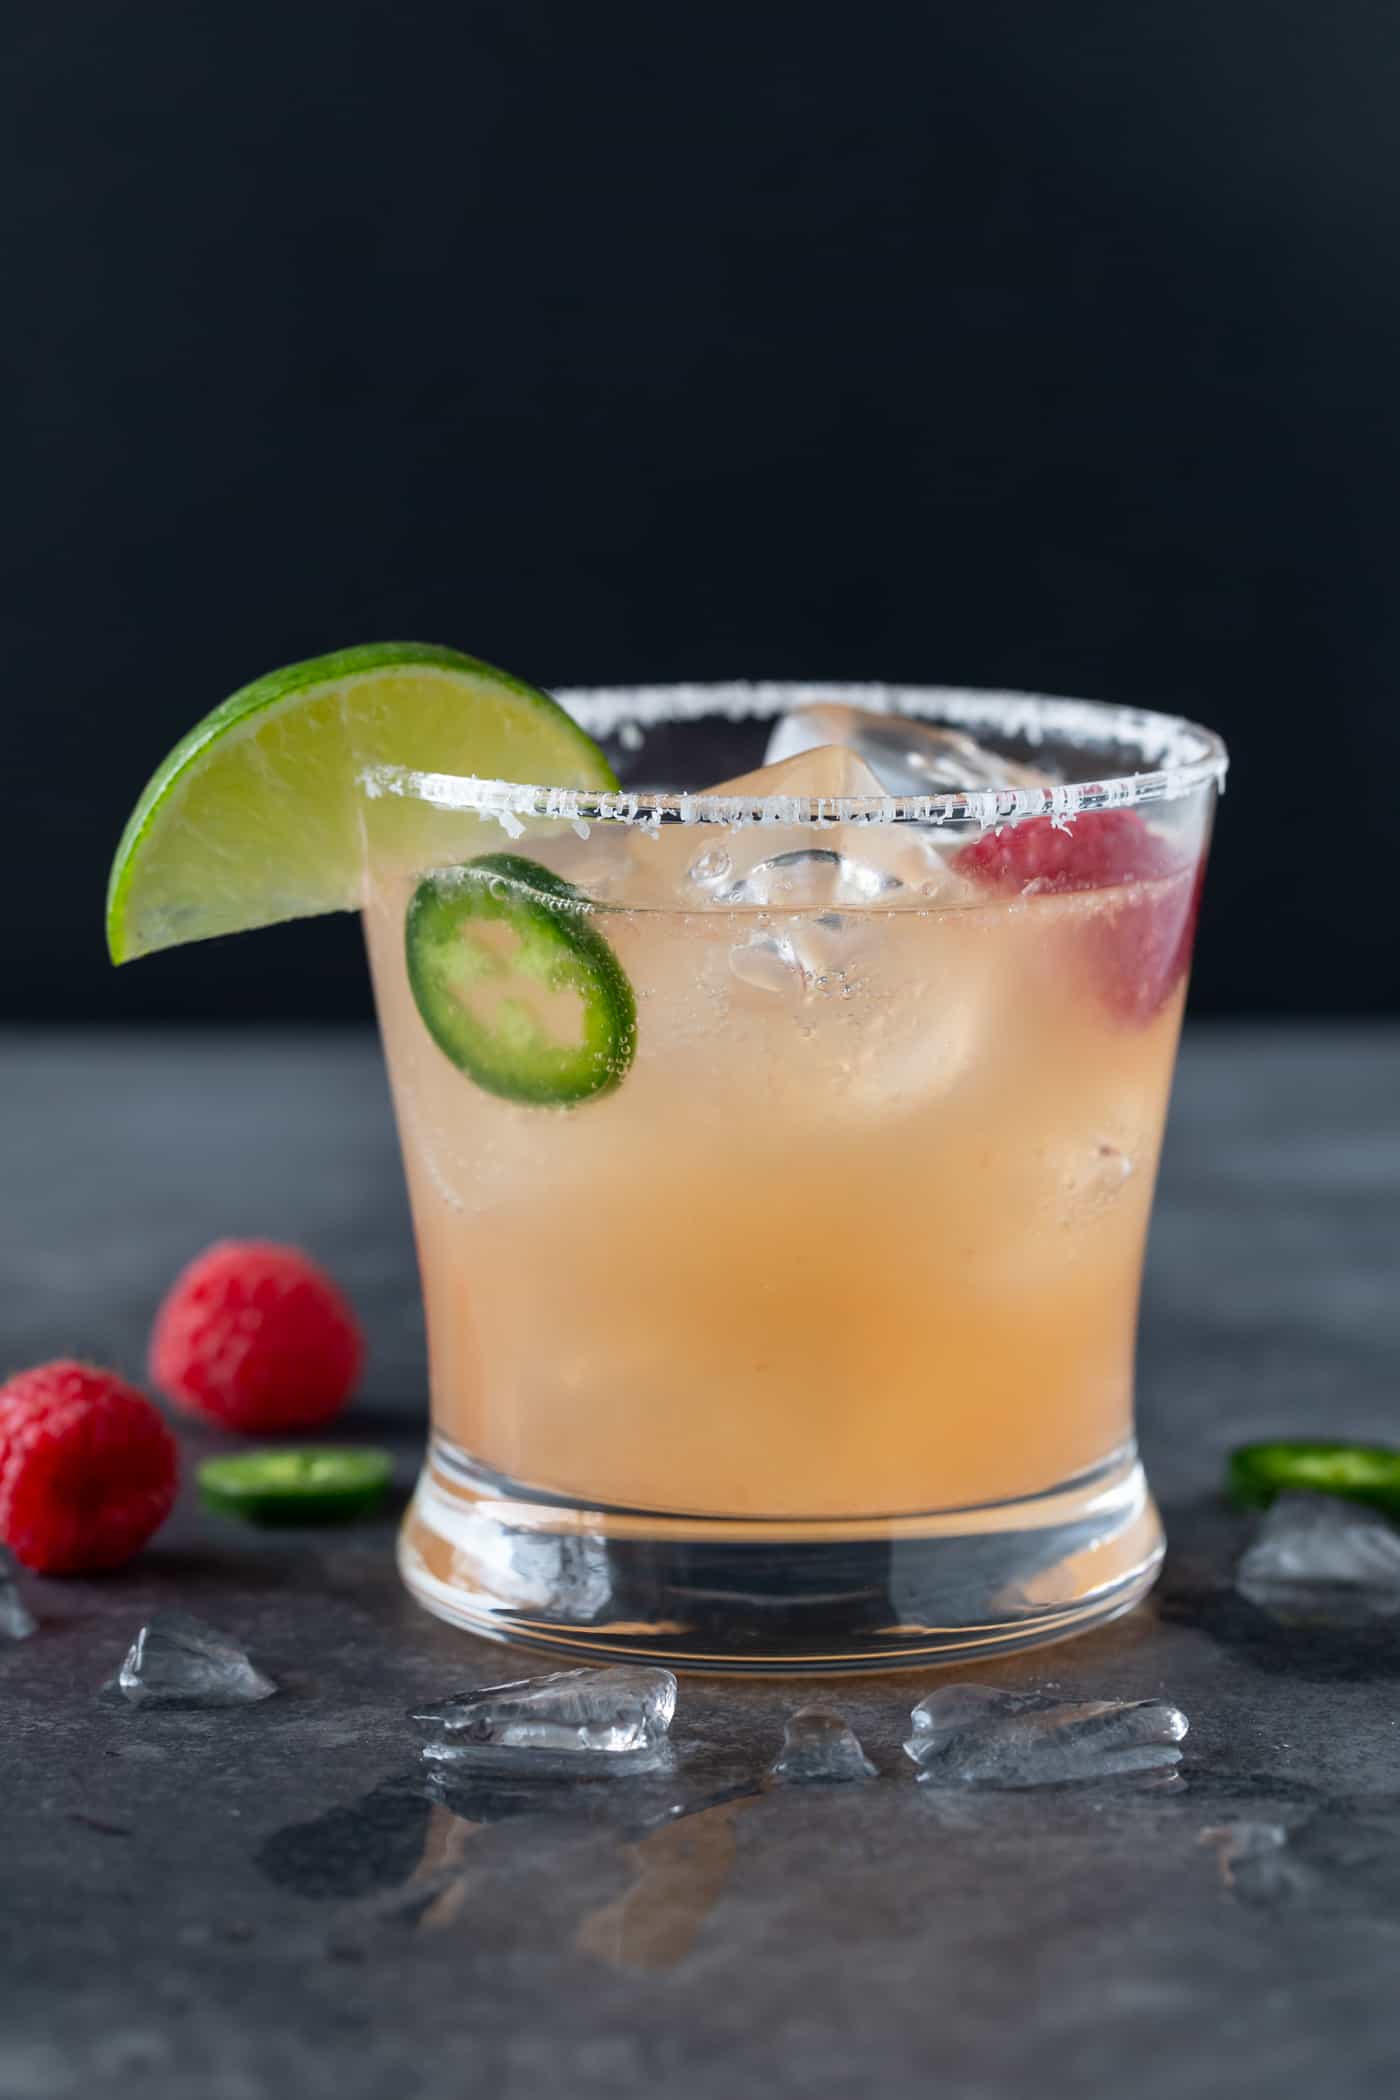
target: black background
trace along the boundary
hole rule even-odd
[[[4,1002],[12,1016],[343,1014],[368,1010],[353,922],[294,927],[107,971],[99,933],[105,866],[127,808],[163,748],[227,689],[273,664],[353,640],[408,636],[451,641],[544,683],[740,675],[853,676],[1022,686],[1162,704],[1210,720],[1234,746],[1196,979],[1198,1011],[1364,1013],[1400,1007],[1400,948],[1392,936],[1400,454],[1400,13],[1391,5],[1285,0],[977,0],[975,5],[523,0],[446,5],[26,2],[12,22],[0,120],[6,283],[5,661]]]

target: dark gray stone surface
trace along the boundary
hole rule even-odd
[[[804,1686],[710,1680],[683,1683],[675,1778],[536,1800],[483,1786],[442,1803],[426,1796],[403,1711],[415,1701],[545,1664],[477,1644],[418,1613],[395,1581],[389,1520],[338,1534],[259,1536],[185,1508],[141,1562],[108,1580],[27,1584],[41,1632],[0,1655],[0,2100],[102,2095],[241,2100],[671,2095],[956,2096],[1378,2096],[1400,2079],[1400,1631],[1288,1634],[1230,1593],[1230,1570],[1250,1530],[1213,1492],[1228,1445],[1270,1431],[1395,1437],[1400,1426],[1400,1037],[1196,1034],[1184,1058],[1151,1257],[1141,1369],[1144,1444],[1172,1537],[1166,1579],[1151,1603],[1114,1628],[980,1673],[1081,1696],[1170,1696],[1191,1715],[1183,1788],[939,1796],[919,1787],[898,1748],[908,1710],[936,1673],[828,1682],[821,1696],[849,1714],[881,1776],[861,1788],[758,1790]],[[176,1266],[213,1236],[244,1231],[302,1240],[327,1259],[365,1310],[376,1354],[349,1430],[396,1445],[406,1486],[422,1429],[422,1358],[409,1233],[376,1051],[357,1037],[98,1034],[12,1037],[0,1044],[0,1356],[10,1365],[72,1350],[139,1371],[150,1310]],[[284,1689],[264,1706],[237,1713],[126,1713],[96,1696],[144,1613],[175,1603],[239,1636]]]

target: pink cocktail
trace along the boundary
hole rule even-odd
[[[368,940],[415,1218],[429,1336],[434,1439],[401,1549],[406,1581],[428,1607],[475,1630],[602,1655],[647,1655],[697,1667],[832,1668],[977,1654],[1053,1638],[1124,1610],[1152,1583],[1162,1539],[1133,1445],[1133,1362],[1140,1275],[1222,748],[1206,731],[1135,711],[1005,696],[861,691],[863,705],[972,732],[1008,785],[939,792],[935,739],[930,795],[890,794],[858,718],[847,751],[814,750],[701,795],[721,749],[757,761],[773,717],[844,691],[683,690],[565,697],[583,725],[622,754],[643,787],[612,797],[383,769],[367,780]],[[459,1018],[469,1038],[562,1050],[617,1029],[617,1067],[582,1099],[512,1098],[509,1078],[452,1055]],[[415,914],[434,913],[436,989],[415,959]],[[577,968],[533,967],[530,943],[555,928]],[[452,916],[475,882],[496,900],[461,921]]]

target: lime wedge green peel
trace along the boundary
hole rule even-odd
[[[313,1447],[266,1450],[204,1460],[197,1472],[202,1503],[215,1512],[266,1525],[299,1525],[343,1521],[370,1513],[382,1503],[392,1480],[393,1462],[389,1453],[375,1448]]]
[[[177,744],[153,775],[128,822],[113,863],[107,899],[107,943],[117,964],[172,945],[360,905],[362,849],[357,776],[374,763],[606,792],[618,784],[603,754],[550,696],[459,651],[422,643],[382,643],[351,648],[277,670],[230,695]]]

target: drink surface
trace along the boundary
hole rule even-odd
[[[426,1032],[404,970],[404,921],[416,873],[381,865],[366,900],[366,928],[414,1212],[425,1296],[436,1431],[477,1462],[542,1495],[652,1511],[815,1520],[909,1515],[1013,1500],[1053,1488],[1100,1462],[1131,1436],[1133,1356],[1140,1269],[1184,991],[1179,977],[1147,1003],[1130,978],[1140,959],[1188,939],[1197,869],[1187,864],[1161,879],[1073,892],[990,896],[936,884],[902,909],[682,909],[603,902],[594,915],[636,992],[637,1054],[617,1090],[568,1109],[514,1104],[480,1089]],[[618,850],[551,828],[518,846],[570,874]]]

